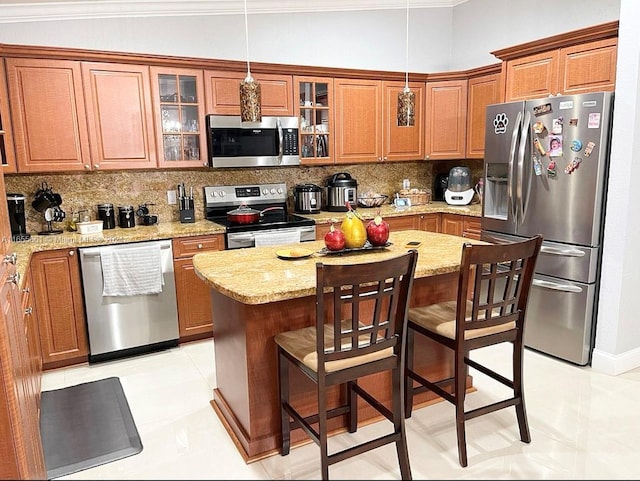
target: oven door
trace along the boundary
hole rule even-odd
[[[231,233],[226,233],[227,249],[232,249],[256,247],[271,245],[281,245],[299,242],[306,242],[315,240],[316,234],[316,228],[314,224],[310,226],[304,226],[241,232]]]

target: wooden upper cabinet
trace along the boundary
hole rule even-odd
[[[16,150],[16,163],[18,172],[68,171],[83,170],[90,161],[89,139],[86,122],[86,115],[80,63],[75,61],[31,59],[23,58],[6,58],[6,64],[13,133]]]
[[[87,110],[87,119],[92,157],[92,163],[86,169],[99,170],[138,168],[152,168],[157,166],[157,161],[152,100],[151,95],[149,66],[90,62],[82,62],[82,71]]]
[[[17,169],[15,161],[15,153],[13,145],[13,137],[11,125],[8,93],[6,85],[6,78],[4,66],[4,62],[0,58],[0,164],[4,173],[15,173]]]
[[[158,166],[170,168],[199,167],[208,166],[206,144],[205,101],[203,75],[202,70],[192,69],[160,67],[151,67],[150,71],[156,130],[156,142],[158,153]]]
[[[378,162],[382,160],[382,138],[383,132],[382,111],[382,82],[378,80],[354,79],[347,79],[339,78],[334,80],[336,133],[335,139],[336,149],[336,163],[343,163]]]
[[[431,160],[461,159],[465,157],[467,100],[468,80],[451,80],[451,81],[426,82],[426,105],[425,109],[426,127],[426,159]]]
[[[554,50],[507,61],[506,66],[506,87],[505,100],[508,101],[541,98],[558,93],[559,57],[559,50]]]
[[[561,49],[559,61],[560,81],[560,91],[564,94],[573,94],[603,91],[615,91],[617,53],[617,37],[603,40],[587,43]]]
[[[240,115],[240,101],[239,86],[241,81],[246,77],[246,73],[204,70],[206,106],[206,114],[231,115]],[[263,116],[294,116],[293,101],[292,75],[260,74],[252,73],[252,77],[260,84],[261,96],[261,112]]]
[[[414,126],[398,126],[397,117],[398,94],[404,90],[405,82],[384,81],[383,86],[384,101],[383,106],[383,160],[396,161],[407,161],[424,160],[425,156],[424,137],[424,100],[425,84],[421,82],[409,82],[409,88],[415,95]]]
[[[466,158],[484,159],[485,130],[486,118],[486,108],[488,105],[502,102],[502,77],[500,73],[480,76],[468,80],[468,98],[466,138]]]

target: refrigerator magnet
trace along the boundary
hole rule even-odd
[[[583,145],[581,141],[576,139],[571,142],[570,149],[575,152],[579,152],[582,148],[582,144]]]
[[[589,141],[585,149],[584,154],[585,157],[589,157],[591,154],[596,144],[594,142],[590,141]]]
[[[566,174],[570,174],[574,172],[579,166],[582,160],[581,158],[576,157],[565,167],[564,172]]]
[[[549,157],[558,157],[562,156],[562,136],[558,135],[550,135],[549,138]]]
[[[559,117],[552,120],[552,133],[555,134],[562,134],[563,126],[563,117]]]
[[[557,174],[556,169],[556,164],[555,160],[551,160],[548,165],[547,169],[547,173],[548,177],[556,177]]]
[[[546,152],[544,148],[538,138],[534,138],[534,144],[536,148],[542,156],[546,156]]]
[[[600,120],[601,114],[598,112],[594,112],[589,114],[588,119],[588,128],[591,129],[598,129],[600,126]]]
[[[578,123],[578,119],[577,118],[573,118],[569,120],[569,125],[576,127],[577,127]]]
[[[533,129],[536,134],[541,134],[544,132],[545,128],[544,124],[542,122],[538,121],[533,124]]]
[[[534,154],[532,158],[535,175],[538,176],[542,175],[542,163],[538,157],[538,156]]]

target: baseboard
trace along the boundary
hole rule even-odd
[[[614,376],[636,368],[640,367],[640,348],[633,349],[620,354],[615,355],[595,348],[592,353],[592,357],[591,366],[593,370]]]

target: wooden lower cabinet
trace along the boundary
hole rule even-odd
[[[418,216],[419,225],[418,229],[425,231],[432,232],[441,232],[441,213],[433,213],[431,214],[423,214]]]
[[[455,235],[480,240],[481,234],[481,218],[477,217],[454,214],[442,214],[442,233]]]
[[[220,250],[224,250],[224,236],[220,234],[189,237],[173,239],[174,268],[178,309],[179,333],[180,341],[213,337],[213,321],[210,288],[195,273],[192,261],[193,255],[200,252]]]
[[[27,270],[24,278],[21,293],[21,310],[23,314],[26,332],[28,359],[29,382],[31,392],[36,401],[39,414],[42,373],[42,357],[38,324],[33,295],[31,272]]]
[[[30,267],[33,284],[33,292],[38,322],[43,369],[49,369],[88,361],[89,348],[84,310],[84,304],[78,256],[75,249],[61,249],[34,253],[31,258]]]

